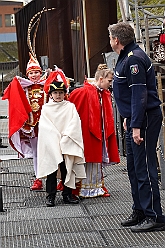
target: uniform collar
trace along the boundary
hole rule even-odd
[[[126,56],[130,51],[135,49],[135,48],[139,47],[138,44],[136,44],[133,40],[132,42],[126,45],[120,52],[119,57],[121,58]]]

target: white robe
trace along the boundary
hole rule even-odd
[[[76,188],[75,183],[81,180],[86,177],[84,165],[85,161],[84,156],[84,150],[82,134],[81,127],[81,121],[74,104],[68,101],[54,102],[51,99],[49,102],[42,106],[42,109],[39,123],[38,144],[38,155],[37,174],[37,178],[45,177],[50,174],[58,170],[58,166],[63,160],[63,155],[64,155],[67,172],[66,179],[64,184],[71,188]]]

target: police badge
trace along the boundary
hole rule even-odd
[[[138,65],[136,64],[134,65],[132,65],[130,66],[131,74],[136,75],[139,71]]]

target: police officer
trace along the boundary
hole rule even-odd
[[[129,24],[122,22],[108,26],[111,48],[119,55],[114,74],[113,91],[120,115],[125,118],[126,136],[127,162],[128,175],[130,180],[133,202],[133,211],[129,218],[121,222],[122,226],[131,226],[131,232],[141,232],[165,230],[165,217],[162,212],[158,182],[158,178],[156,156],[156,147],[162,121],[162,115],[160,107],[161,103],[157,95],[156,80],[154,70],[150,60],[146,54],[134,41],[134,30]]]

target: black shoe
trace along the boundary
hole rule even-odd
[[[142,222],[137,225],[132,227],[131,230],[133,232],[146,232],[157,231],[161,231],[165,230],[165,223],[158,223],[154,221],[151,217],[146,217]]]
[[[74,199],[72,195],[66,195],[68,196],[64,196],[63,199],[64,203],[67,204],[78,204],[79,202],[79,200],[78,199]]]
[[[157,217],[156,222],[159,223],[165,223],[165,215],[157,215]]]
[[[55,206],[55,195],[50,194],[50,196],[49,194],[46,198],[46,203],[47,207],[51,207]]]
[[[121,224],[121,225],[125,227],[129,226],[133,226],[138,224],[139,223],[144,219],[145,219],[145,215],[144,215],[143,211],[137,210],[133,210],[133,212],[128,218],[128,219],[122,221]]]

